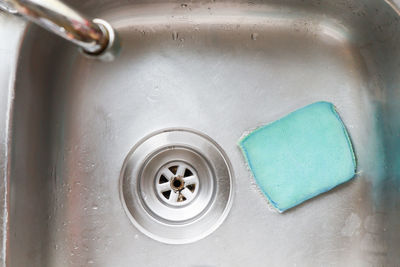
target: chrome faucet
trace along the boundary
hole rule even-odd
[[[70,7],[58,0],[0,0],[0,9],[13,14],[19,15],[68,40],[80,47],[86,54],[93,56],[100,56],[107,60],[111,57],[116,54],[119,47],[114,29],[106,21],[99,19],[89,19]]]

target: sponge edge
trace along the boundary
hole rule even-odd
[[[239,145],[256,182],[263,193],[274,207],[280,212],[287,210],[311,198],[327,191],[349,180],[354,177],[356,168],[356,161],[350,138],[333,104],[326,102],[317,102],[300,109],[280,119],[265,126],[258,128],[241,139]]]

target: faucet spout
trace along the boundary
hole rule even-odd
[[[100,55],[110,46],[110,42],[114,41],[115,35],[114,31],[108,23],[99,19],[90,19],[58,0],[0,0],[0,8],[7,11],[7,12],[20,15],[50,31],[70,41],[83,49],[83,51],[91,55]]]

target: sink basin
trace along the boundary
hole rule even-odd
[[[9,266],[333,266],[396,266],[400,264],[400,180],[399,176],[400,94],[400,17],[394,3],[379,0],[226,1],[173,2],[169,1],[94,1],[68,1],[71,5],[88,14],[107,19],[117,31],[122,43],[121,55],[112,62],[101,62],[86,57],[70,44],[29,23],[14,50],[18,56],[16,66],[9,71],[8,106],[2,103],[1,116],[8,118],[9,131],[1,130],[3,155],[1,160],[5,163],[3,193],[5,201],[2,264]],[[358,163],[357,178],[282,214],[274,212],[257,188],[236,143],[246,131],[275,120],[299,108],[317,101],[330,101],[336,106],[353,141]],[[190,198],[177,197],[176,201],[187,201],[187,213],[170,213],[162,208],[179,209],[181,204],[153,207],[145,201],[162,201],[163,193],[145,189],[154,185],[136,177],[143,166],[160,179],[162,174],[153,166],[169,169],[181,164],[170,164],[175,156],[193,174],[210,173],[213,179],[200,185],[196,199],[205,201],[204,206],[189,222],[183,217],[195,211]],[[149,164],[150,154],[158,157],[156,163]],[[159,148],[169,153],[162,157]],[[149,153],[139,152],[147,146]]]

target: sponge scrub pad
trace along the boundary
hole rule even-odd
[[[271,203],[278,211],[282,212],[349,180],[355,175],[356,163],[354,152],[348,133],[333,104],[326,102],[318,102],[302,108],[290,114],[283,118],[255,130],[240,140],[239,145],[256,182],[261,190]]]

